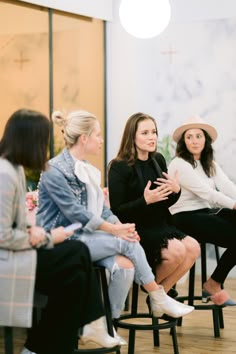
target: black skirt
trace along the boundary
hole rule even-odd
[[[168,248],[168,241],[174,238],[181,240],[186,237],[186,233],[181,231],[173,225],[166,224],[161,227],[152,226],[138,229],[138,232],[141,239],[140,243],[144,248],[149,265],[152,267],[154,274],[156,266],[162,262],[161,252],[163,248]]]

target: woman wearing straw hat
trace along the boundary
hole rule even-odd
[[[173,140],[177,143],[176,152],[176,156],[169,165],[169,174],[174,175],[178,172],[178,178],[181,189],[181,195],[177,202],[170,207],[170,211],[173,216],[173,221],[175,225],[201,242],[209,243],[226,248],[216,268],[211,276],[203,285],[203,300],[207,301],[212,300],[216,305],[235,306],[236,302],[232,301],[226,290],[222,290],[221,287],[230,271],[236,264],[236,240],[235,236],[236,228],[236,186],[225,174],[213,158],[213,152],[212,143],[217,139],[217,132],[215,128],[207,123],[199,117],[191,117],[173,132]]]

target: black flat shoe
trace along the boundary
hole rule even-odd
[[[161,319],[162,319],[166,321],[176,321],[176,318],[174,318],[165,314],[164,314],[160,317],[158,318]],[[152,314],[151,306],[150,301],[150,299],[149,294],[146,298],[146,303],[148,307],[149,313]]]

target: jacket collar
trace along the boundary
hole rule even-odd
[[[75,163],[75,161],[71,155],[68,149],[66,148],[64,148],[62,152],[62,154],[65,160],[66,164],[69,169],[69,171],[67,172],[74,173]]]

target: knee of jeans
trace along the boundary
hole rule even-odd
[[[133,282],[134,278],[134,274],[135,272],[134,268],[121,268],[117,262],[114,262],[113,266],[110,273],[111,280],[113,279],[115,274],[120,277],[124,278],[124,280],[131,282]]]
[[[126,268],[124,269],[130,268],[134,268],[134,264],[133,263],[130,259],[125,256],[120,254],[121,255],[116,255],[115,260],[115,261],[121,269],[122,268]]]

